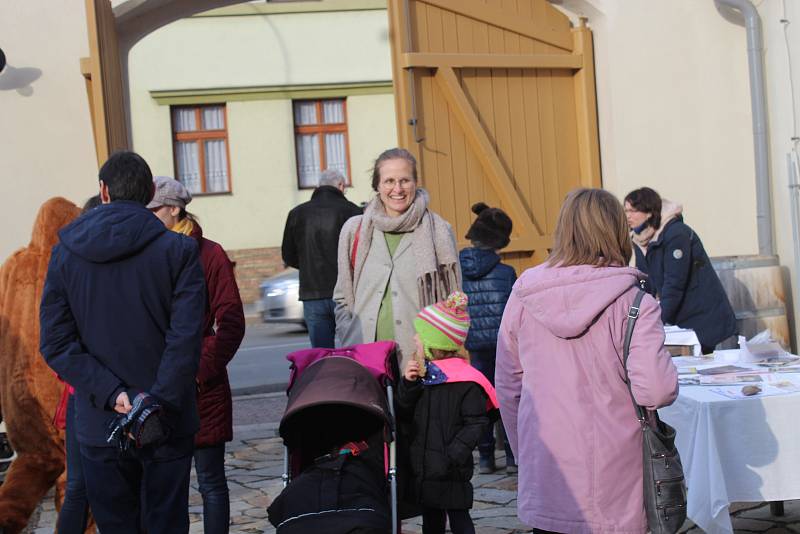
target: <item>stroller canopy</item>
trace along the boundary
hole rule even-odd
[[[396,354],[397,344],[393,341],[381,341],[334,349],[326,348],[320,348],[304,349],[290,353],[286,358],[292,363],[292,371],[290,375],[289,384],[287,389],[291,390],[297,378],[302,375],[306,368],[320,359],[333,356],[343,356],[355,360],[365,368],[383,385],[394,382],[399,373],[397,366]]]
[[[334,446],[347,441],[366,439],[375,433],[391,427],[391,418],[384,390],[372,372],[353,359],[342,356],[330,356],[318,360],[306,367],[291,386],[286,410],[280,424],[279,431],[287,447],[297,447],[305,441],[322,439]]]

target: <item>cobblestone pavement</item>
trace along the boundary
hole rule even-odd
[[[227,447],[226,466],[231,496],[231,533],[271,533],[275,531],[266,519],[266,508],[282,489],[283,449],[281,440],[277,436],[277,423],[271,422],[264,423],[261,417],[252,418],[247,415],[252,406],[247,406],[237,399],[235,438]],[[507,534],[529,532],[529,528],[519,522],[516,516],[516,477],[504,475],[502,452],[498,452],[499,472],[489,475],[476,474],[473,480],[475,502],[471,512],[478,534]],[[757,532],[770,534],[789,533],[800,533],[800,501],[787,501],[785,505],[785,516],[772,518],[768,503],[744,503],[733,505],[733,524],[737,533]],[[25,532],[27,534],[48,534],[53,533],[56,515],[51,492],[43,501]],[[191,533],[203,533],[202,504],[193,472],[191,483],[190,505]],[[251,403],[258,399],[274,405],[272,411],[279,416],[282,410],[282,400],[278,395],[241,399]],[[403,533],[421,533],[420,520],[410,520],[403,523]],[[702,530],[688,522],[681,531],[700,534]]]

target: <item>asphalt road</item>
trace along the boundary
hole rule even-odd
[[[290,352],[310,347],[307,332],[298,326],[292,325],[264,324],[252,324],[247,326],[246,334],[239,350],[227,367],[233,395],[246,395],[284,391],[289,377],[289,365],[285,357]]]

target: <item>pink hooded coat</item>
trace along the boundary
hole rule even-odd
[[[497,346],[496,390],[507,435],[519,466],[518,513],[520,520],[536,528],[563,533],[642,533],[648,531],[643,504],[641,431],[624,379],[623,346],[628,310],[637,292],[634,286],[642,273],[633,268],[578,266],[554,268],[544,264],[526,271],[515,285],[504,314]],[[677,372],[663,346],[664,338],[659,306],[650,295],[644,296],[631,343],[628,370],[637,403],[652,409],[671,404],[677,396]]]

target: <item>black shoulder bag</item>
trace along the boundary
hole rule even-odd
[[[639,314],[639,307],[645,292],[640,289],[628,313],[628,320],[623,349],[625,380],[642,429],[643,447],[644,501],[649,528],[652,534],[675,534],[685,522],[687,498],[683,470],[678,451],[675,446],[675,429],[660,420],[656,411],[649,412],[637,404],[632,392],[627,369],[627,363],[634,326]]]

